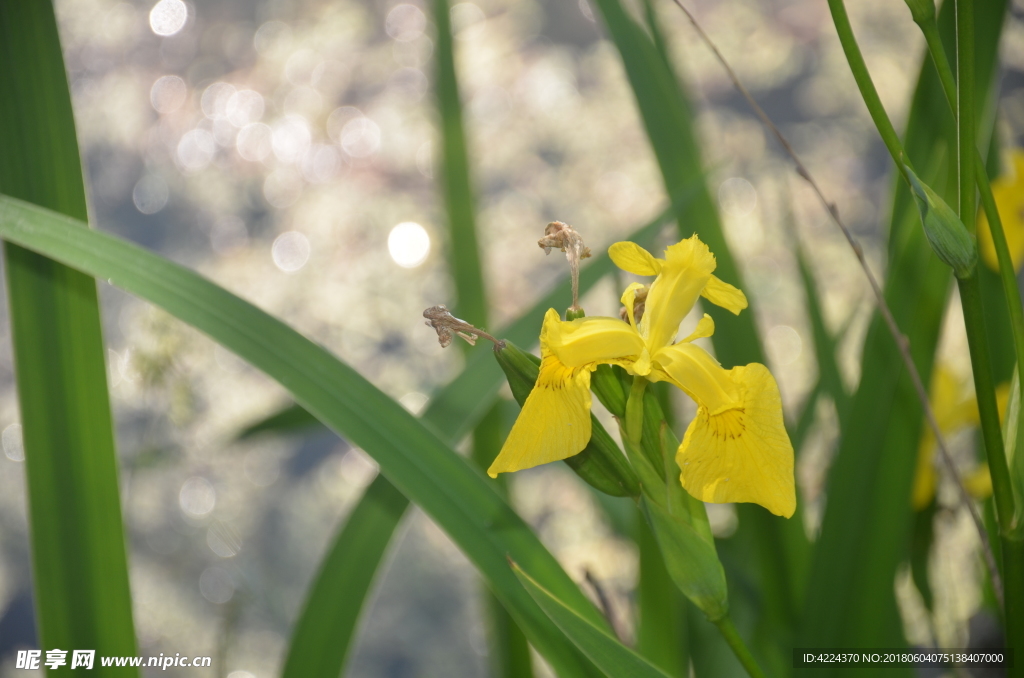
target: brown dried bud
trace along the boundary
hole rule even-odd
[[[466,341],[471,345],[475,346],[477,339],[481,337],[493,342],[497,348],[503,347],[504,343],[485,332],[464,321],[454,317],[444,305],[437,305],[424,310],[423,315],[427,320],[426,325],[433,328],[437,333],[439,342],[442,348],[446,348],[452,343],[453,333]]]
[[[580,261],[591,256],[591,250],[586,247],[580,234],[571,226],[562,222],[555,221],[548,224],[545,230],[545,236],[538,241],[538,245],[545,250],[545,254],[549,254],[552,248],[556,248],[565,253],[570,266],[572,281],[573,301],[571,309],[579,309],[578,302],[578,285]]]
[[[649,290],[648,286],[638,287],[635,292],[633,313],[634,315],[634,322],[639,325],[645,310],[646,300]],[[626,307],[621,307],[619,312],[620,318],[627,323],[629,319]]]

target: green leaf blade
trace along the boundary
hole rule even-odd
[[[521,587],[506,565],[506,554],[510,554],[536,578],[584,616],[600,623],[600,615],[522,520],[471,467],[435,434],[347,365],[278,320],[191,271],[115,237],[81,228],[81,223],[11,198],[0,196],[0,236],[102,278],[157,305],[213,338],[282,384],[306,410],[373,456],[391,482],[442,526],[487,579],[492,590],[527,634],[530,641],[562,675],[591,676],[594,669],[564,638]]]
[[[319,573],[310,589],[304,609],[295,626],[281,678],[337,678],[343,669],[365,596],[375,577],[381,558],[409,504],[408,500],[381,474],[369,486],[347,520],[321,564]]]
[[[95,282],[86,275],[9,242],[4,250],[16,373],[24,440],[39,645],[45,649],[95,649],[99,655],[136,655],[112,421],[106,382],[105,356]],[[84,220],[87,207],[67,79],[51,2],[9,2],[0,4],[0,182],[0,191]],[[50,675],[71,675],[69,663]],[[118,675],[137,675],[135,668],[117,669]],[[95,666],[100,675],[112,675],[113,670]],[[87,230],[80,221],[75,228]]]
[[[624,645],[601,627],[586,619],[569,607],[527,574],[514,561],[511,568],[529,594],[564,633],[610,678],[669,678],[667,674]]]

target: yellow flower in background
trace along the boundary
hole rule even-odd
[[[1003,227],[1009,251],[1015,270],[1019,270],[1024,259],[1024,150],[1017,149],[1012,152],[1009,170],[991,182],[993,196]],[[979,211],[977,232],[979,245],[983,259],[992,270],[999,271],[998,262],[988,221],[983,211]]]
[[[976,427],[980,421],[976,399],[965,381],[944,365],[937,365],[933,374],[930,391],[930,402],[940,430],[944,437],[948,437],[967,427]],[[912,505],[915,510],[922,510],[928,506],[935,495],[938,479],[935,463],[937,443],[930,427],[926,423],[921,436],[912,493]],[[982,463],[972,471],[964,475],[962,481],[969,494],[978,499],[985,499],[993,493],[987,464]],[[1009,395],[1009,384],[1003,384],[996,392],[1001,416],[1005,410]]]
[[[615,364],[652,381],[669,381],[695,400],[699,408],[677,452],[682,484],[694,497],[707,502],[756,502],[777,515],[792,516],[796,503],[793,467],[793,450],[785,429],[777,383],[764,365],[752,364],[725,370],[707,351],[690,343],[715,331],[712,319],[706,313],[691,335],[673,344],[680,323],[700,297],[737,314],[748,305],[743,292],[712,275],[717,263],[706,245],[695,236],[668,247],[662,260],[631,242],[619,242],[608,249],[612,259],[621,269],[641,276],[657,276],[649,288],[634,282],[621,297],[629,320],[593,316],[564,322],[553,308],[546,313],[541,335],[541,363],[539,377],[499,455],[488,470],[490,477],[570,457],[582,451],[591,437],[589,375],[600,364]],[[635,300],[646,291],[644,311],[638,322],[634,314]]]

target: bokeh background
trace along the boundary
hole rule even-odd
[[[426,306],[451,302],[443,213],[433,175],[438,134],[432,89],[432,26],[424,3],[383,0],[224,0],[139,2],[56,0],[95,227],[129,238],[197,270],[320,342],[414,412],[461,367],[461,351],[441,348],[419,315]],[[377,470],[370,458],[330,434],[271,436],[235,443],[237,431],[288,402],[285,391],[241,360],[172,318],[100,282],[140,654],[212,655],[214,670],[179,669],[177,674],[264,678],[275,675],[309,581],[336,530]],[[478,0],[453,4],[452,16],[478,211],[478,228],[494,328],[517,315],[567,272],[563,257],[545,257],[535,244],[548,220],[571,222],[595,251],[622,237],[666,207],[662,184],[619,60],[587,0]],[[673,54],[695,101],[710,187],[718,198],[729,242],[741,263],[788,413],[796,412],[816,376],[804,301],[791,249],[796,232],[810,255],[830,326],[842,335],[842,365],[848,385],[857,383],[859,350],[871,305],[867,285],[847,246],[671,2],[658,2]],[[757,98],[780,126],[861,240],[876,271],[884,271],[884,232],[892,180],[888,159],[860,100],[822,0],[692,0],[689,5]],[[485,627],[475,571],[439,528],[415,509],[404,520],[363,618],[350,676],[487,676]],[[582,582],[588,572],[607,591],[626,637],[632,632],[637,556],[631,543],[618,537],[586,488],[562,465],[550,465],[512,478],[513,501],[573,577]],[[0,315],[0,676],[30,675],[14,669],[13,649],[34,643],[24,473],[6,312]],[[945,555],[932,563],[937,612],[931,624],[906,571],[895,585],[910,642],[964,647],[980,600],[976,539],[967,517],[942,485],[937,549]],[[884,105],[900,126],[922,56],[923,42],[902,0],[860,0],[848,5]],[[1005,148],[1019,141],[1024,127],[1024,2],[1016,2],[1003,36],[999,134]],[[809,533],[814,533],[822,504],[821,486],[835,440],[834,412],[823,402],[797,472]],[[970,383],[958,301],[949,309],[940,361]],[[617,315],[618,290],[609,278],[583,298],[589,315]],[[715,506],[710,517],[717,534],[727,539],[737,520],[730,506]],[[973,438],[964,434],[952,440],[962,465],[973,466]]]

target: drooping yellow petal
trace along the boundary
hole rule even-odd
[[[732,285],[726,283],[712,274],[701,295],[712,303],[723,308],[737,315],[744,309],[748,308],[748,302],[743,292]]]
[[[682,486],[692,495],[706,503],[750,502],[759,504],[775,514],[789,518],[795,511],[796,502],[793,448],[784,427],[780,395],[774,379],[765,366],[755,363],[729,370],[728,374],[740,393],[741,406],[713,414],[699,401],[697,414],[687,430],[676,456],[680,469]]]
[[[672,346],[663,348],[653,356],[657,369],[649,379],[658,381],[666,379],[680,388],[712,414],[716,414],[742,405],[742,395],[734,378],[704,349],[690,343],[681,342]]]
[[[647,297],[645,312],[640,324],[640,332],[645,338],[652,354],[662,347],[669,345],[677,333],[680,323],[693,307],[697,299],[707,284],[716,265],[715,259],[705,244],[695,235],[666,248],[666,258],[658,278],[653,282]]]
[[[500,473],[516,471],[567,458],[582,451],[591,438],[591,395],[589,389],[592,366],[572,368],[563,364],[551,353],[542,358],[539,376],[499,454],[486,472],[493,478]]]
[[[1003,227],[1014,269],[1019,271],[1024,260],[1024,151],[1017,149],[1012,154],[1010,170],[991,182],[993,196]],[[998,262],[988,221],[984,211],[980,209],[977,230],[978,242],[983,259],[992,270],[999,271]]]
[[[661,270],[663,262],[635,243],[627,241],[615,243],[609,247],[608,253],[615,265],[621,269],[636,275],[649,276],[656,276]]]
[[[708,337],[714,335],[715,326],[714,322],[710,315],[705,313],[698,323],[693,332],[685,338],[681,340],[681,343],[689,343],[697,339]]]
[[[587,317],[571,321],[562,321],[555,309],[549,309],[545,317],[541,335],[542,354],[545,348],[553,353],[563,365],[574,368],[597,363],[605,363],[640,354],[644,348],[643,340],[630,324],[618,318],[596,317]]]

